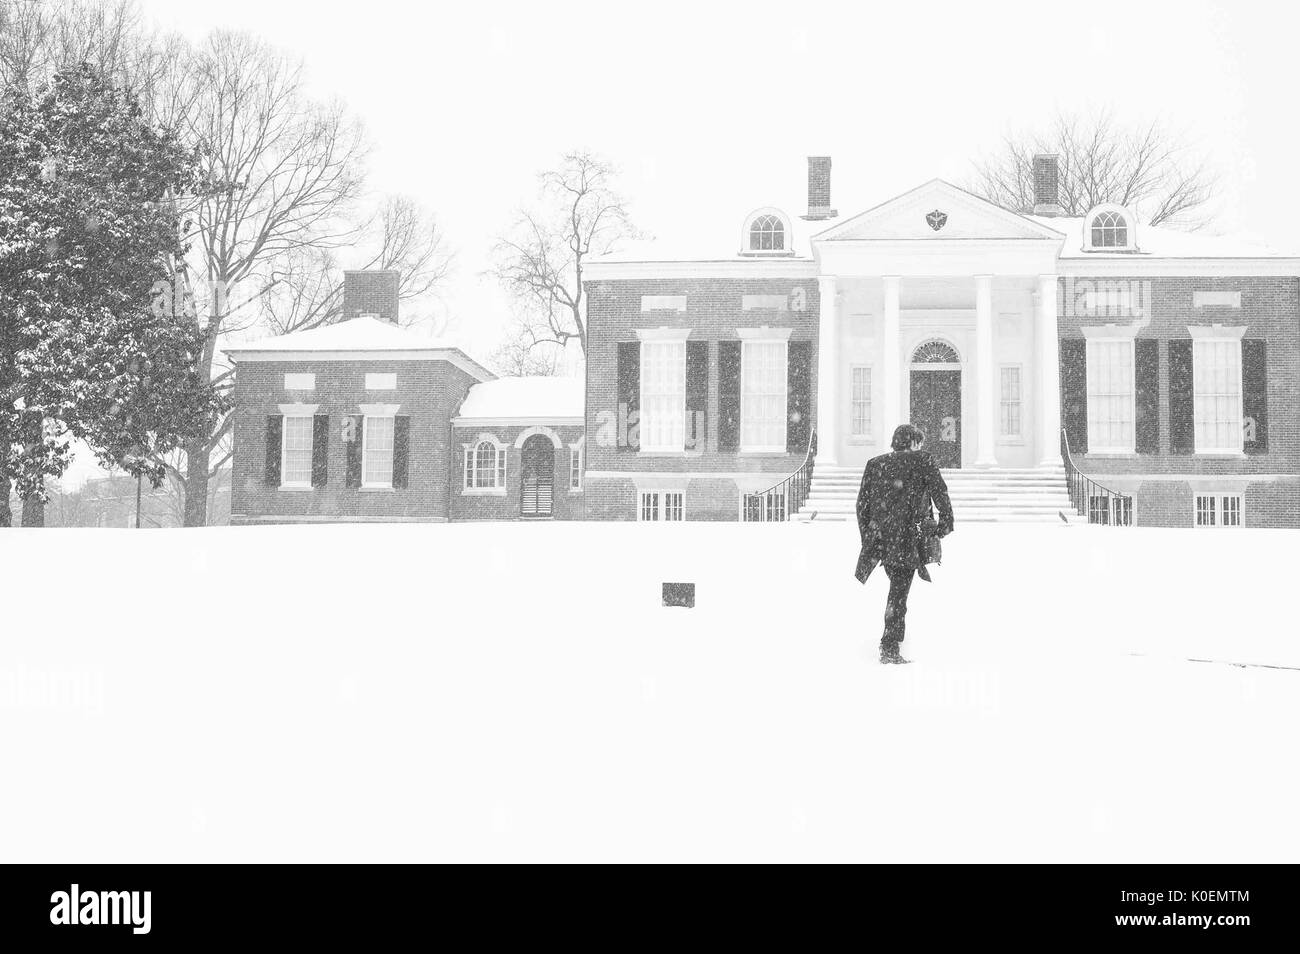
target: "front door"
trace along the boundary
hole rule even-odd
[[[929,370],[914,367],[911,371],[910,390],[910,421],[922,430],[925,436],[924,449],[932,455],[941,468],[961,468],[961,370]]]
[[[522,448],[521,479],[521,516],[526,517],[551,517],[554,477],[554,446],[548,438],[542,435],[534,435],[527,440]]]

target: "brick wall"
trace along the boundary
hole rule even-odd
[[[1080,468],[1091,475],[1120,474],[1232,475],[1300,473],[1300,284],[1295,278],[1275,277],[1173,277],[1139,278],[1110,277],[1093,279],[1075,278],[1072,286],[1061,280],[1062,301],[1057,313],[1061,338],[1081,338],[1083,325],[1132,322],[1128,317],[1095,317],[1068,314],[1064,297],[1068,288],[1081,289],[1081,283],[1147,282],[1152,293],[1145,304],[1151,314],[1151,323],[1139,331],[1139,338],[1159,339],[1160,453],[1121,458],[1084,454],[1078,460]],[[1267,339],[1268,391],[1268,452],[1239,458],[1216,458],[1169,454],[1169,369],[1166,342],[1172,339],[1188,340],[1188,325],[1246,326],[1245,337]],[[1193,306],[1194,291],[1240,291],[1241,308]]]
[[[452,520],[521,520],[521,485],[523,449],[514,445],[529,426],[521,425],[458,426],[453,429],[453,465],[450,484],[450,515]],[[463,476],[463,453],[466,445],[473,447],[484,434],[507,446],[506,488],[504,494],[466,493]],[[554,465],[552,519],[583,519],[585,515],[585,489],[570,490],[570,446],[582,440],[583,427],[576,425],[550,427],[562,443],[562,447],[554,449]]]
[[[233,391],[235,403],[232,502],[232,523],[274,522],[441,521],[448,520],[448,495],[453,456],[459,466],[459,454],[453,452],[450,420],[475,378],[442,360],[378,361],[309,361],[239,362]],[[398,403],[400,414],[410,416],[409,481],[407,488],[388,490],[345,488],[346,449],[341,436],[345,415],[357,414],[361,403]],[[318,404],[317,414],[329,414],[328,486],[303,490],[285,490],[265,484],[266,418],[279,413],[279,403]],[[397,391],[365,391],[365,373],[396,373]],[[314,373],[316,388],[311,392],[284,390],[285,373]]]
[[[800,466],[804,453],[752,456],[718,449],[718,341],[737,340],[737,329],[767,326],[792,329],[790,342],[811,341],[814,351],[810,401],[816,399],[816,342],[818,318],[818,285],[812,278],[654,279],[588,281],[585,286],[588,297],[586,424],[589,471],[684,475],[687,519],[736,519],[739,504],[735,482],[717,479],[716,474],[776,475],[773,482]],[[703,447],[685,453],[662,456],[617,447],[617,344],[637,340],[637,329],[691,328],[690,341],[708,341],[709,391],[707,405],[707,434]],[[631,479],[605,480],[589,480],[585,491],[588,519],[635,519],[636,485]],[[686,296],[686,310],[641,311],[641,296]],[[789,309],[742,309],[745,295],[789,296]],[[689,474],[716,475],[689,480]],[[793,310],[800,297],[803,311]]]
[[[354,318],[364,314],[373,314],[385,321],[396,323],[398,319],[400,274],[397,270],[360,270],[344,272],[343,320]]]

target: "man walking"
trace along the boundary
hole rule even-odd
[[[907,597],[916,571],[929,581],[922,549],[922,520],[929,522],[932,501],[940,513],[933,532],[939,539],[953,531],[953,513],[945,482],[932,456],[920,450],[925,436],[912,424],[904,424],[895,429],[891,442],[892,452],[869,460],[865,469],[856,508],[862,544],[855,575],[863,584],[877,564],[883,563],[890,582],[880,654],[881,664],[901,664],[909,662],[901,656],[899,647],[904,638]]]

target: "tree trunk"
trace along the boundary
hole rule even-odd
[[[198,441],[186,447],[187,464],[184,485],[184,527],[200,527],[206,525],[208,513],[209,483],[209,451],[206,441]]]
[[[23,500],[22,527],[45,527],[45,502],[39,497],[34,494]]]
[[[0,528],[8,528],[12,526],[12,513],[10,505],[10,498],[11,482],[6,474],[0,474]]]

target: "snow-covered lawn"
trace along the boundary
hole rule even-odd
[[[882,668],[875,660],[886,582],[882,575],[863,588],[850,577],[857,546],[851,525],[559,524],[211,529],[204,531],[0,531],[0,576],[5,588],[0,685],[0,861],[713,859],[1294,861],[1300,851],[1300,670],[1186,661],[1190,658],[1298,667],[1296,532],[965,526],[949,538],[933,584],[915,583],[904,650],[917,664]],[[659,606],[663,580],[698,583],[695,610]]]

